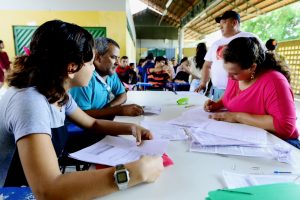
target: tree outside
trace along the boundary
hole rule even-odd
[[[271,38],[275,38],[279,42],[283,41],[300,39],[300,2],[295,3],[268,13],[264,15],[262,15],[250,20],[248,20],[241,25],[242,30],[249,32],[255,33],[262,41],[266,41]]]

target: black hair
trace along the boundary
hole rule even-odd
[[[277,41],[274,39],[269,39],[266,43],[265,45],[268,50],[270,51],[274,51],[276,49],[277,45]]]
[[[146,56],[146,60],[153,60],[154,58],[154,57],[153,53],[148,53],[147,58]]]
[[[140,60],[139,58],[138,66],[142,66],[142,64],[147,60],[143,58],[141,58]]]
[[[185,57],[181,59],[180,64],[181,64],[189,59],[187,58],[189,57]]]
[[[205,61],[204,58],[207,52],[207,48],[205,43],[198,43],[196,50],[196,55],[195,59],[196,63],[196,68],[200,69],[201,70]]]
[[[122,56],[121,59],[128,59],[128,57],[126,56]]]
[[[223,50],[224,62],[236,63],[240,65],[242,69],[249,69],[253,63],[257,63],[256,73],[258,73],[272,69],[277,71],[283,74],[290,83],[290,72],[287,66],[281,61],[275,58],[274,54],[270,53],[264,51],[259,42],[255,37],[245,38],[246,37],[241,37],[233,40],[229,43],[227,47]]]
[[[68,100],[68,96],[65,90],[64,85],[69,73],[68,66],[71,63],[75,63],[77,69],[71,73],[79,71],[86,61],[87,62],[92,61],[93,55],[94,41],[90,33],[77,25],[57,20],[53,20],[44,23],[35,31],[32,37],[30,45],[30,55],[25,55],[17,57],[13,65],[13,68],[10,74],[8,74],[7,79],[9,86],[14,86],[18,88],[36,87],[39,92],[45,96],[50,103],[58,102],[60,106],[65,104]]]
[[[166,58],[162,56],[157,56],[155,60],[155,64],[157,62],[165,61],[166,63]]]

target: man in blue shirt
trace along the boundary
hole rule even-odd
[[[119,45],[113,40],[108,38],[99,37],[95,39],[96,52],[94,62],[95,70],[91,79],[87,87],[80,87],[72,88],[70,92],[72,96],[80,108],[86,112],[86,113],[95,118],[111,118],[117,115],[122,116],[137,116],[143,114],[143,108],[135,104],[127,105],[122,105],[127,99],[127,95],[125,89],[117,75],[114,70],[118,65],[118,61],[120,49]]]

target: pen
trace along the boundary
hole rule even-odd
[[[275,171],[272,173],[277,174],[292,174],[292,172],[286,171]]]
[[[218,191],[221,191],[233,193],[244,194],[249,195],[253,195],[253,194],[249,192],[239,191],[234,190],[222,189],[218,189]]]
[[[185,108],[187,108],[195,106],[196,105],[189,105],[185,106]]]

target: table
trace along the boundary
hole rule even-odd
[[[200,200],[205,199],[209,191],[221,188],[226,187],[225,183],[222,177],[222,170],[244,173],[273,173],[274,170],[300,172],[300,162],[293,166],[270,159],[233,156],[225,156],[221,155],[192,152],[188,152],[188,145],[186,141],[171,141],[168,148],[167,153],[174,162],[174,165],[166,168],[159,179],[155,183],[147,184],[143,184],[100,198],[106,200],[134,200],[138,199],[145,200]],[[161,115],[144,116],[134,117],[116,117],[115,121],[139,123],[142,120],[160,120],[164,121],[169,120],[178,116],[185,110],[193,108],[182,105],[180,106],[175,102],[180,98],[185,97],[189,97],[189,105],[203,106],[203,104],[207,98],[201,95],[193,93],[181,92],[174,93],[169,91],[128,91],[128,103],[136,103],[142,105],[158,105],[162,107],[162,111]],[[269,142],[286,143],[270,133],[268,137]],[[300,161],[300,151],[294,147],[293,153]]]

